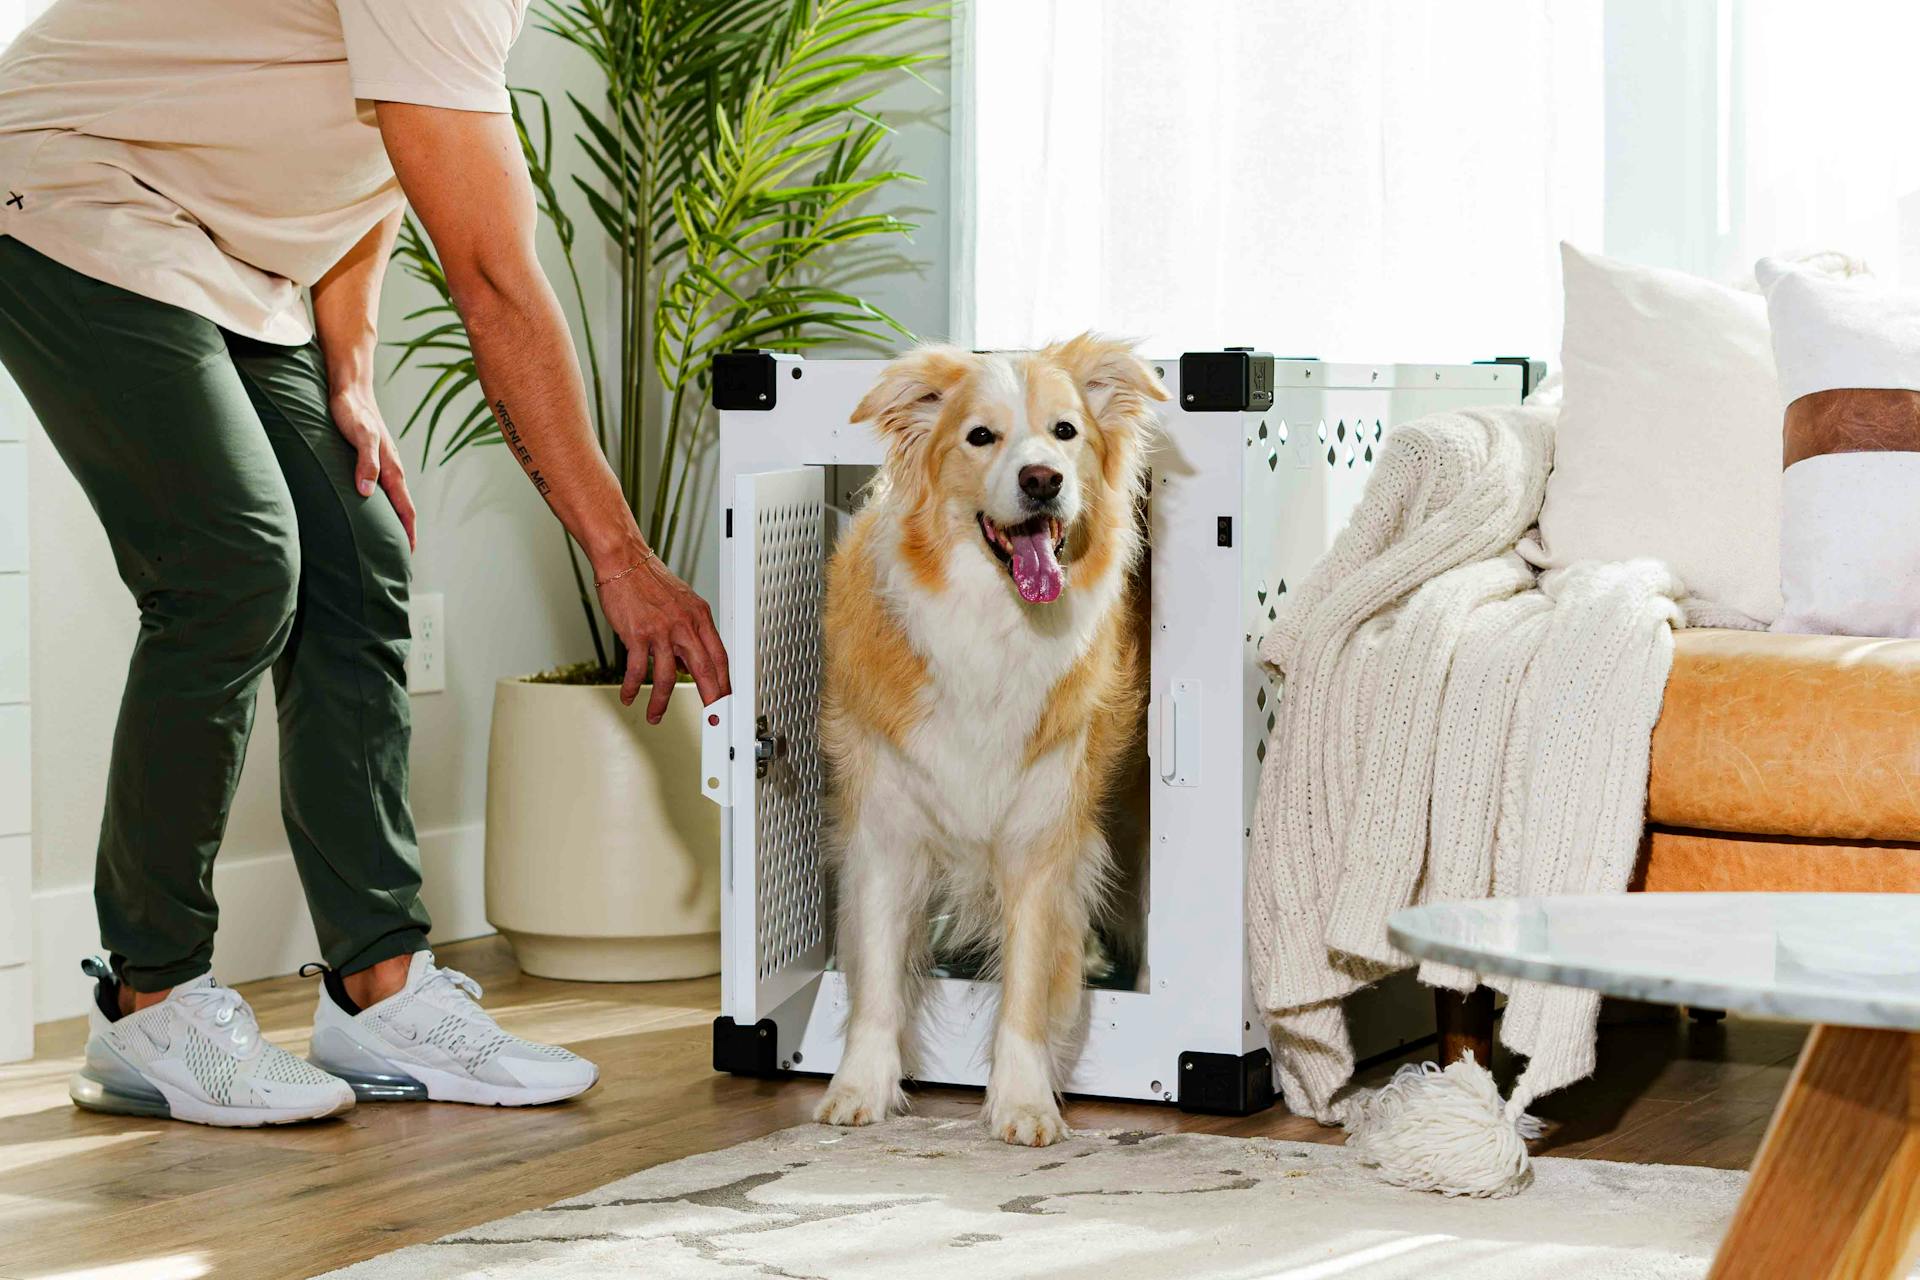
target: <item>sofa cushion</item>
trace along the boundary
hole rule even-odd
[[[1676,632],[1674,662],[1651,746],[1649,821],[1673,827],[1844,840],[1920,840],[1920,641],[1696,629]]]
[[[1775,373],[1764,299],[1675,271],[1614,261],[1562,245],[1565,315],[1562,357],[1565,392],[1555,434],[1553,466],[1537,522],[1547,563],[1558,569],[1585,560],[1618,561],[1650,556],[1667,564],[1685,584],[1687,596],[1763,624],[1774,620],[1780,605],[1779,546],[1780,444],[1783,405]]]
[[[1768,297],[1775,356],[1786,407],[1783,456],[1781,550],[1783,609],[1772,625],[1775,631],[1920,638],[1920,388],[1920,294],[1883,288],[1869,277],[1842,278],[1767,258],[1755,268]]]
[[[1865,843],[1821,840],[1813,838],[1670,830],[1656,826],[1647,831],[1634,888],[1657,892],[1920,892],[1920,844],[1909,842]]]

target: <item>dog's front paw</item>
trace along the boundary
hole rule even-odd
[[[1070,1135],[1056,1104],[1050,1099],[1043,1104],[1024,1103],[991,1108],[989,1126],[994,1135],[1007,1144],[1035,1147],[1047,1147]]]
[[[814,1113],[814,1120],[830,1125],[858,1127],[881,1122],[894,1110],[897,1086],[878,1087],[840,1079],[836,1076]]]

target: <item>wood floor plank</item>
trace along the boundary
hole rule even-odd
[[[568,1044],[601,1064],[602,1085],[569,1105],[513,1111],[434,1104],[367,1105],[319,1125],[233,1132],[78,1112],[66,1099],[66,1081],[85,1043],[84,1019],[42,1027],[34,1061],[0,1068],[0,1280],[37,1280],[71,1270],[181,1257],[217,1276],[302,1277],[588,1190],[655,1164],[745,1141],[806,1120],[825,1083],[808,1078],[769,1083],[712,1073],[709,1028],[719,994],[716,980],[661,984],[567,984],[520,976],[503,941],[490,939],[442,948],[441,959],[479,978],[502,1025],[525,1036]],[[1540,1110],[1557,1126],[1544,1146],[1555,1154],[1738,1167],[1750,1160],[1803,1033],[1799,1028],[1730,1019],[1708,1034],[1670,1020],[1606,1028],[1596,1077],[1542,1101]],[[1065,1112],[1075,1126],[1179,1130],[1338,1143],[1342,1133],[1277,1109],[1250,1118],[1188,1116],[1166,1107],[1073,1098]],[[279,979],[245,987],[270,1040],[303,1053],[315,992],[311,981]],[[957,1118],[978,1114],[978,1092],[927,1087],[913,1092],[916,1112]],[[1376,1084],[1398,1064],[1388,1061],[1365,1073]],[[1500,1053],[1495,1068],[1509,1080],[1515,1065]]]
[[[1747,1169],[1761,1144],[1773,1107],[1772,1103],[1706,1098],[1679,1106],[1655,1120],[1589,1146],[1579,1154],[1591,1158],[1636,1163],[1674,1163],[1729,1169]]]

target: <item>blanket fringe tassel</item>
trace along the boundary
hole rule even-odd
[[[1432,1061],[1402,1066],[1385,1087],[1352,1100],[1346,1121],[1347,1146],[1391,1184],[1453,1196],[1492,1198],[1509,1196],[1525,1188],[1533,1178],[1526,1144],[1543,1132],[1540,1120],[1524,1112],[1526,1099],[1517,1092],[1513,1100],[1504,1102],[1492,1074],[1469,1053],[1444,1069]]]

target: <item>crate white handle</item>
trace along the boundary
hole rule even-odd
[[[701,793],[724,809],[732,806],[731,713],[732,696],[728,694],[705,707],[702,712],[701,753]]]
[[[1176,680],[1161,701],[1159,768],[1162,783],[1172,786],[1193,787],[1200,785],[1201,727],[1201,684],[1194,680]]]

